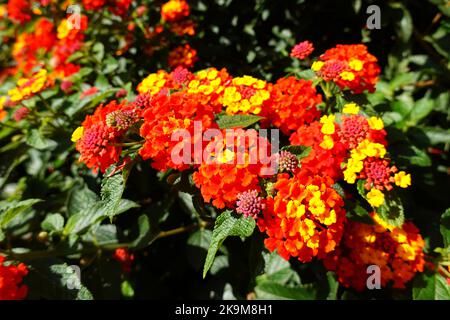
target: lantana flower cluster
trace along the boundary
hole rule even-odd
[[[327,51],[311,64],[317,75],[312,80],[299,79],[293,76],[279,79],[273,83],[247,75],[233,77],[224,69],[210,68],[193,73],[181,66],[170,72],[160,70],[147,76],[137,85],[138,96],[132,101],[113,101],[99,107],[75,130],[72,138],[80,155],[80,160],[93,170],[104,172],[111,165],[119,166],[128,161],[148,161],[150,166],[159,171],[184,172],[190,174],[192,183],[198,190],[206,205],[211,205],[217,210],[231,209],[249,219],[255,219],[259,230],[266,234],[265,245],[269,251],[275,251],[285,259],[295,258],[302,262],[309,262],[315,259],[324,260],[326,268],[336,272],[342,284],[361,290],[361,269],[370,264],[378,264],[386,273],[383,277],[383,286],[393,283],[393,287],[402,287],[418,272],[423,271],[423,240],[411,221],[395,227],[387,224],[375,213],[380,206],[387,208],[385,197],[394,187],[407,188],[411,183],[411,175],[398,169],[391,163],[383,120],[376,115],[368,115],[363,107],[349,101],[343,105],[330,108],[321,93],[331,80],[342,90],[348,90],[356,94],[366,91],[373,92],[380,71],[375,57],[369,54],[365,45],[340,45]],[[359,201],[372,206],[374,226],[347,219],[346,202],[356,200],[350,195],[356,184],[363,198]],[[281,141],[290,141],[290,146],[271,154],[272,141],[254,128],[280,129],[283,136]],[[249,124],[235,125],[232,138],[222,139],[229,133],[220,120],[225,118],[248,117],[256,120]],[[166,21],[175,21],[184,17],[186,9],[175,0],[172,6],[164,7]],[[312,46],[304,44],[294,50],[293,57],[304,59],[312,52]],[[295,151],[295,147],[303,149],[304,155]],[[254,152],[263,147],[267,152]]]
[[[394,288],[404,288],[406,283],[412,279],[417,272],[423,272],[425,263],[423,249],[424,241],[418,230],[411,222],[407,222],[401,227],[395,227],[384,222],[377,214],[373,212],[372,217],[374,221],[373,225],[364,224],[359,222],[349,221],[345,226],[344,237],[338,249],[331,253],[325,258],[324,263],[327,269],[336,272],[340,282],[347,287],[352,287],[359,291],[365,290],[366,286],[368,266],[374,265],[380,267],[381,283],[384,288],[390,282]]]
[[[0,255],[0,300],[20,300],[25,298],[28,292],[28,287],[22,283],[23,279],[28,273],[28,269],[25,264],[21,263],[16,265],[9,261],[7,262],[4,256]]]

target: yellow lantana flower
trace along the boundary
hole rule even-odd
[[[321,131],[323,134],[327,134],[329,135],[334,133],[335,131],[335,125],[334,123],[335,119],[335,115],[325,115],[321,117],[320,121],[323,125],[321,129]]]
[[[311,67],[312,70],[316,72],[319,71],[320,71],[324,64],[324,62],[320,61],[317,61],[313,62],[313,63]]]
[[[369,127],[374,130],[381,130],[384,128],[384,124],[381,118],[372,116],[374,117],[370,117],[368,120]]]
[[[367,199],[370,205],[374,207],[378,207],[382,205],[384,202],[384,195],[380,190],[373,188],[367,193]]]
[[[362,70],[363,64],[364,63],[360,60],[356,59],[352,59],[351,61],[350,59],[349,66],[350,68],[355,71],[359,71]]]
[[[396,185],[402,188],[406,188],[411,185],[411,175],[406,173],[405,171],[400,171],[394,175],[394,181]]]
[[[77,141],[83,136],[84,130],[83,126],[78,126],[80,127],[76,128],[72,134],[71,139],[72,142],[76,142]]]
[[[343,113],[348,114],[358,114],[360,109],[358,105],[355,103],[348,103],[344,105],[343,109]]]
[[[349,81],[353,81],[355,78],[355,77],[354,73],[346,71],[345,71],[341,73],[340,76],[343,80]]]

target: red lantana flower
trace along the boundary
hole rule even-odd
[[[0,255],[0,300],[19,300],[23,299],[27,296],[28,290],[28,286],[21,284],[24,277],[28,274],[28,270],[25,264],[21,263],[17,265],[11,264],[5,265],[5,257]]]
[[[345,212],[343,208],[344,201],[332,187],[334,182],[330,177],[314,175],[306,170],[300,170],[292,178],[288,173],[279,174],[273,189],[276,195],[266,199],[266,208],[257,221],[260,230],[266,233],[268,237],[264,242],[266,247],[271,251],[276,250],[286,261],[291,257],[295,257],[303,262],[311,261],[313,257],[324,258],[326,254],[334,250],[342,236],[345,218]]]

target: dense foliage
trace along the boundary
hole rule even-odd
[[[295,299],[450,299],[450,202],[449,198],[450,98],[450,8],[446,0],[407,1],[255,0],[134,1],[130,0],[8,0],[0,6],[0,299],[108,299],[112,298]],[[381,29],[369,29],[366,8],[372,4],[380,5]],[[379,267],[381,289],[370,290],[367,280],[371,266]]]

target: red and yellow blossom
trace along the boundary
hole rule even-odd
[[[159,72],[149,74],[148,76],[141,81],[137,87],[137,91],[142,94],[143,93],[148,93],[152,95],[154,95],[158,93],[165,88],[170,87],[167,82],[171,79],[170,78],[168,73],[162,70],[157,71]]]
[[[267,197],[266,206],[262,216],[258,218],[257,223],[261,231],[266,233],[268,237],[264,242],[266,247],[271,251],[276,250],[286,260],[293,256],[303,262],[311,261],[313,257],[323,258],[329,253],[333,251],[340,241],[344,229],[345,213],[343,206],[344,202],[337,192],[332,187],[334,182],[330,177],[314,175],[306,170],[301,170],[291,178],[289,174],[279,174],[277,180],[273,188],[276,193],[275,197]]]
[[[190,12],[189,6],[186,0],[171,0],[162,5],[161,10],[161,15],[162,19],[168,22],[173,22],[181,20],[189,16]]]
[[[186,68],[192,68],[198,59],[196,50],[192,48],[189,44],[184,44],[186,45],[179,46],[169,52],[168,59],[168,63],[171,68],[175,68],[180,66]]]
[[[132,1],[130,0],[82,0],[83,6],[86,10],[97,11],[107,9],[114,14],[120,16],[124,17],[127,13]]]
[[[309,155],[301,160],[301,165],[305,170],[309,170],[314,174],[319,174],[326,175],[334,179],[339,179],[342,175],[341,163],[347,158],[347,150],[338,138],[338,135],[334,128],[334,125],[329,124],[324,126],[324,122],[327,122],[329,118],[323,118],[322,123],[318,121],[314,121],[309,125],[305,125],[300,128],[290,136],[290,141],[291,145],[299,145],[311,147]],[[334,132],[331,134],[324,134],[323,131],[328,132]]]
[[[202,148],[201,136],[194,134],[195,122],[201,125],[201,133],[208,128],[216,128],[217,126],[214,122],[214,113],[211,105],[202,103],[197,94],[187,94],[184,92],[176,92],[169,95],[161,94],[151,97],[150,108],[143,110],[143,118],[144,122],[140,129],[140,134],[145,140],[143,147],[139,152],[143,159],[152,159],[152,167],[159,170],[164,171],[170,168],[181,170],[187,169],[193,161],[184,161],[175,164],[172,154],[173,149],[180,144],[180,140],[172,140],[172,135],[181,130],[188,132],[190,136],[182,141],[184,147],[190,150],[196,141],[200,141],[200,147]]]
[[[197,93],[201,96],[204,103],[209,103],[214,105],[214,111],[218,113],[222,110],[222,105],[220,99],[225,89],[225,85],[229,83],[232,78],[228,73],[226,69],[219,70],[215,68],[209,68],[207,69],[201,70],[196,73],[194,78],[189,81],[186,89],[188,93]]]
[[[45,18],[39,18],[33,26],[33,31],[29,33],[25,32],[18,35],[14,44],[13,47],[12,55],[15,62],[17,71],[21,72],[25,75],[29,75],[30,73],[35,67],[44,65],[39,59],[42,54],[48,54],[52,49],[56,42],[56,36],[53,23],[49,20]]]
[[[319,57],[319,61],[313,63],[312,69],[318,73],[325,81],[334,81],[342,90],[347,88],[356,93],[361,93],[365,91],[374,92],[380,70],[376,57],[369,53],[366,46],[362,44],[354,44],[350,45],[338,45],[334,48],[328,50]]]
[[[15,22],[16,23],[23,24],[31,20],[32,14],[32,6],[31,1],[27,0],[8,0],[7,7],[8,18]]]
[[[226,112],[230,114],[244,113],[245,114],[260,114],[262,111],[264,102],[270,98],[270,93],[268,90],[267,82],[250,76],[239,77],[233,78],[230,84],[225,89],[223,93],[222,100],[223,105],[226,107]]]
[[[195,27],[196,27],[195,23],[191,20],[184,20],[180,21],[177,21],[170,24],[169,30],[173,33],[179,36],[187,35],[192,36],[196,35],[195,34]]]
[[[108,0],[82,0],[83,7],[87,10],[98,10],[104,7],[107,1]]]
[[[6,117],[7,113],[4,109],[5,102],[7,101],[7,97],[5,96],[0,96],[0,121],[1,121]]]
[[[312,86],[312,82],[301,79],[297,79],[293,76],[285,78],[281,78],[273,85],[269,86],[270,98],[264,102],[264,110],[268,113],[267,117],[270,124],[280,128],[283,133],[289,134],[305,124],[310,123],[318,119],[321,113],[316,106],[322,102],[322,96],[316,92],[316,89]]]
[[[27,295],[28,291],[28,287],[22,284],[23,278],[28,274],[28,270],[25,264],[21,263],[17,265],[11,263],[7,264],[4,256],[0,255],[0,300],[20,300],[24,299]]]
[[[351,287],[358,291],[362,291],[366,288],[367,274],[367,267],[372,264],[380,267],[382,288],[391,284],[395,288],[404,288],[406,283],[412,279],[416,273],[424,271],[424,241],[417,228],[410,222],[405,222],[401,228],[386,224],[377,214],[373,213],[374,225],[370,225],[352,221],[346,222],[344,235],[339,247],[333,252],[328,255],[324,262],[325,267],[329,270],[336,272],[339,282],[346,287]]]
[[[79,19],[80,25],[75,28],[67,19],[63,19],[60,23],[57,29],[57,36],[58,40],[53,49],[50,64],[54,69],[54,73],[57,78],[63,79],[79,71],[80,66],[68,61],[70,56],[81,49],[84,41],[85,36],[84,33],[88,25],[88,20],[85,15],[81,15],[80,20]]]
[[[17,82],[17,87],[14,88],[8,91],[8,96],[9,94],[11,102],[16,102],[28,99],[45,89],[48,84],[47,70],[42,69],[37,72],[33,74],[30,78],[20,78]]]
[[[249,130],[237,129],[231,139],[226,138],[227,133],[223,130],[223,135],[224,139],[213,139],[206,147],[204,153],[208,154],[208,158],[204,159],[193,176],[194,183],[200,190],[205,202],[210,203],[220,209],[225,207],[234,208],[238,199],[239,195],[249,190],[253,190],[260,191],[259,180],[258,178],[266,175],[265,168],[268,168],[270,156],[266,154],[261,158],[260,147],[270,151],[270,144],[265,138],[259,137],[256,130]]]
[[[80,154],[79,161],[85,163],[87,167],[91,169],[95,172],[99,171],[105,172],[108,167],[118,162],[119,160],[122,148],[118,146],[120,139],[124,133],[123,127],[112,125],[118,122],[111,122],[109,115],[119,110],[123,111],[130,110],[131,106],[127,105],[126,102],[119,103],[113,101],[105,105],[98,106],[93,115],[88,115],[83,122],[81,127],[77,128],[72,135],[72,141],[76,143],[76,149]]]

